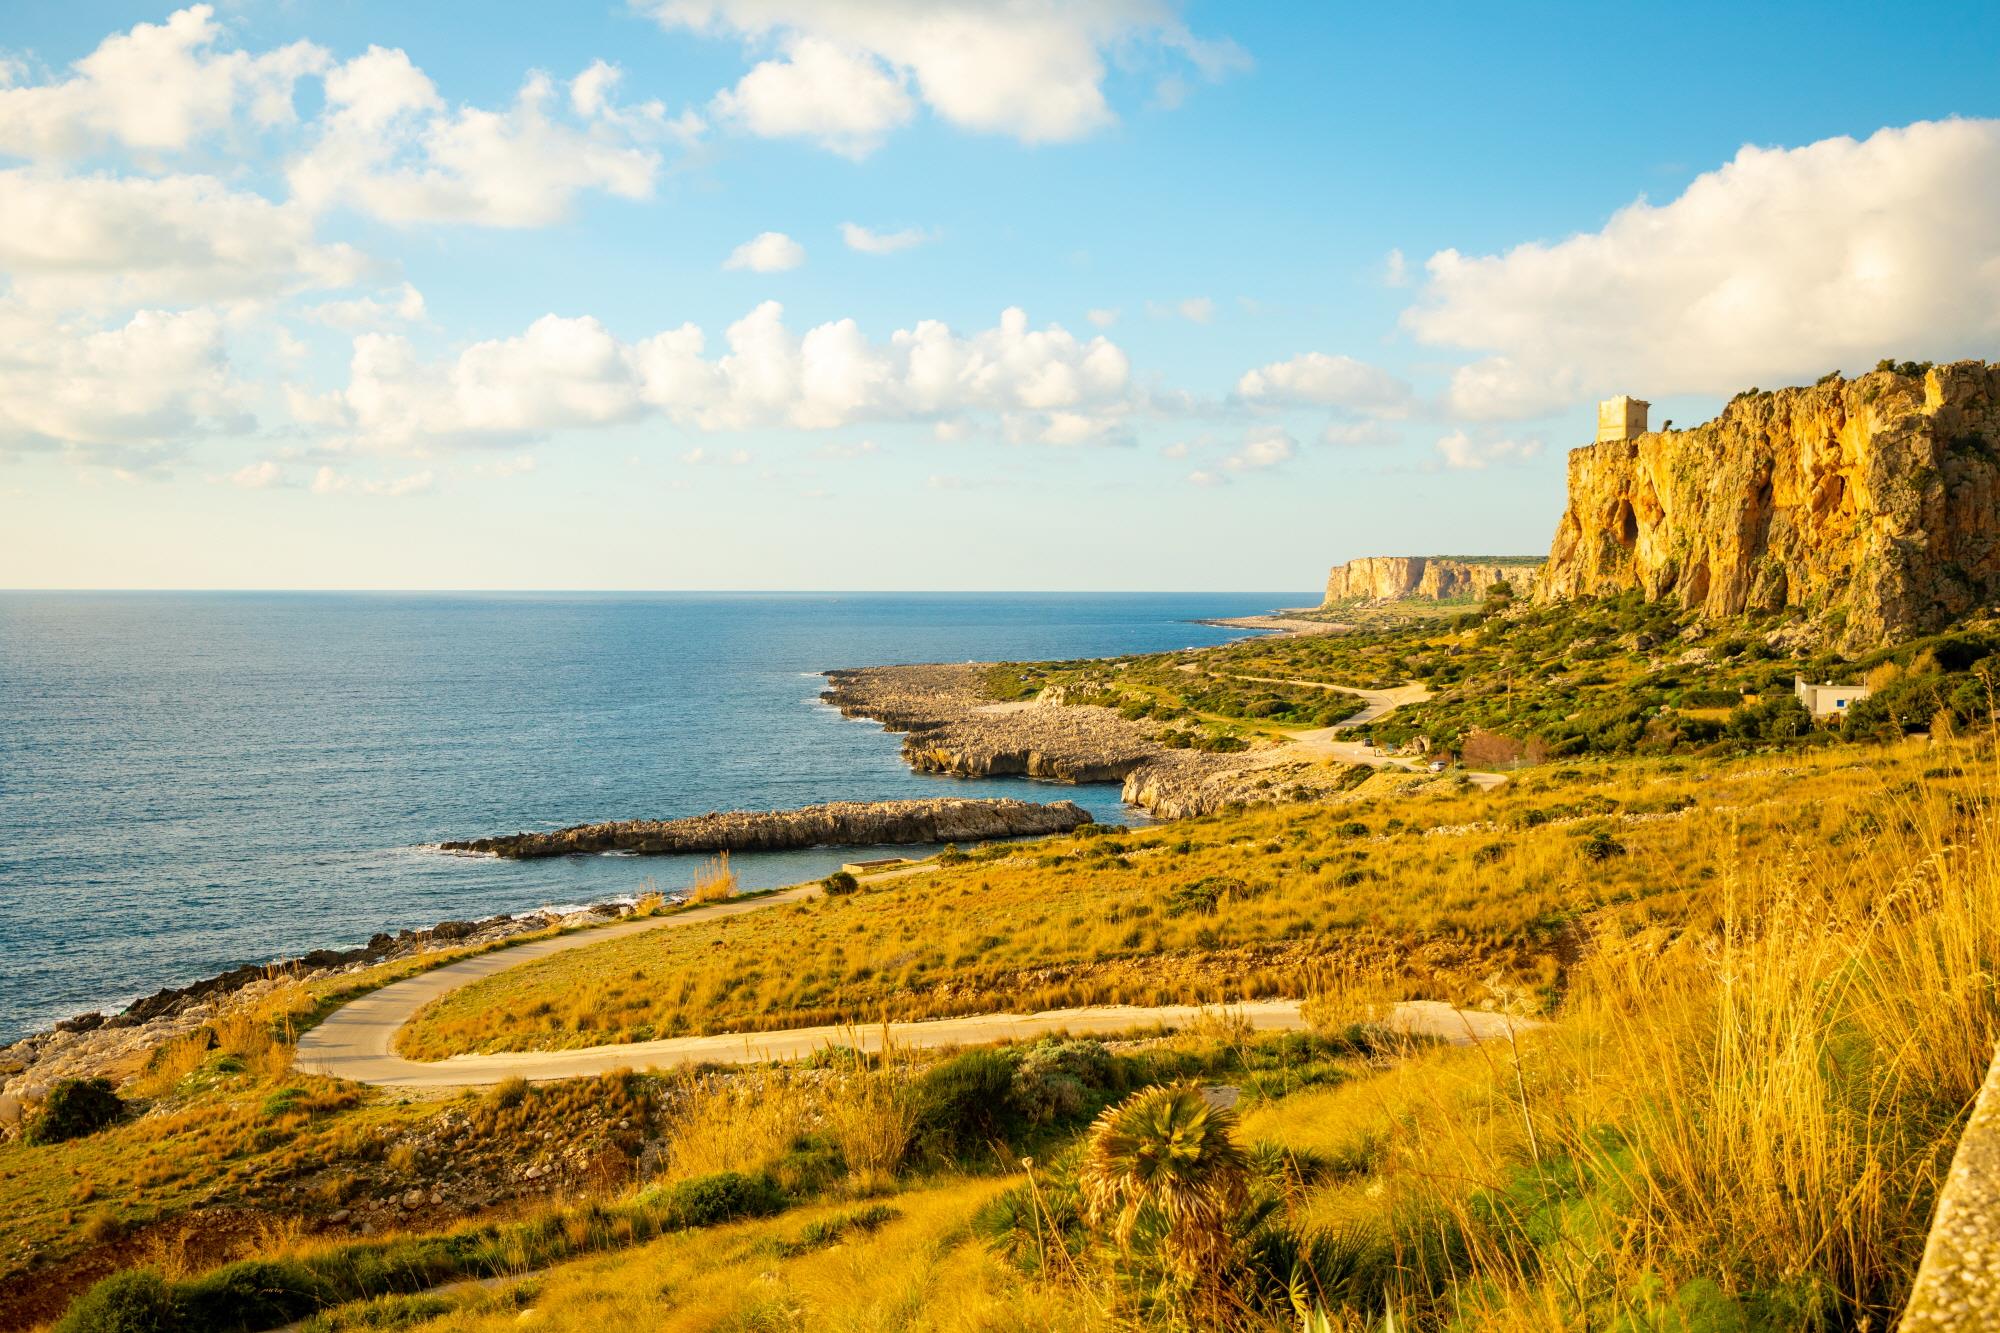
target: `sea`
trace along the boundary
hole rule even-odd
[[[1010,779],[957,779],[914,774],[899,759],[900,738],[819,702],[825,669],[907,662],[1070,658],[1175,649],[1241,636],[1195,620],[1252,614],[1310,599],[1300,594],[364,594],[0,592],[0,1045],[76,1013],[105,1009],[236,966],[365,942],[373,933],[684,887],[701,858],[611,855],[514,862],[439,853],[437,842],[619,818],[661,818],[822,802],[955,795],[1077,800],[1102,821],[1136,822],[1114,785],[1067,788]],[[818,878],[854,853],[825,849],[734,857],[745,889]]]

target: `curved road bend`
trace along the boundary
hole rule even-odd
[[[803,900],[819,892],[814,884],[751,900],[713,904],[663,918],[621,922],[483,954],[392,983],[349,1002],[300,1038],[294,1064],[301,1071],[381,1086],[432,1089],[489,1085],[514,1077],[543,1081],[592,1076],[620,1069],[660,1069],[695,1063],[748,1064],[803,1058],[829,1046],[843,1045],[873,1052],[884,1046],[924,1048],[1024,1040],[1059,1032],[1102,1036],[1191,1023],[1218,1006],[1105,1006],[870,1025],[820,1026],[779,1031],[687,1037],[577,1049],[455,1056],[439,1062],[414,1062],[394,1053],[394,1034],[425,1004],[466,984],[566,951],[650,930],[679,928]],[[1532,1024],[1487,1012],[1457,1010],[1438,1001],[1416,1001],[1397,1005],[1390,1026],[1463,1044],[1500,1037]],[[1274,1000],[1225,1006],[1259,1032],[1305,1028],[1297,1001]]]

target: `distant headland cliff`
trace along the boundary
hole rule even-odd
[[[1515,596],[1532,597],[1540,584],[1541,557],[1487,557],[1401,556],[1358,558],[1333,567],[1326,583],[1325,600],[1328,607],[1358,601],[1389,601],[1415,598],[1440,601],[1471,601],[1481,599],[1494,583],[1506,582]]]
[[[1811,386],[1739,393],[1713,421],[1688,430],[1647,430],[1643,402],[1614,398],[1600,414],[1600,439],[1569,454],[1567,502],[1546,561],[1378,556],[1335,566],[1327,583],[1327,605],[1407,599],[1471,600],[1504,579],[1516,597],[1545,602],[1639,591],[1650,600],[1670,598],[1715,617],[1796,609],[1822,638],[1849,651],[1936,629],[2000,597],[2000,367],[1974,360],[1942,365],[1887,365],[1850,380],[1833,373]],[[1615,407],[1618,425],[1602,425]]]

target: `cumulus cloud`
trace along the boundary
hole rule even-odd
[[[1264,471],[1281,466],[1298,456],[1297,440],[1280,427],[1265,426],[1253,428],[1246,432],[1239,446],[1213,466],[1201,468],[1189,474],[1188,480],[1195,485],[1209,487],[1224,485],[1234,476]],[[1186,457],[1193,449],[1187,442],[1179,442],[1163,450],[1164,456],[1175,459]]]
[[[1310,352],[1245,372],[1238,381],[1235,392],[1244,401],[1282,406],[1330,406],[1381,415],[1396,415],[1407,410],[1412,398],[1411,386],[1390,373],[1347,356]]]
[[[140,311],[121,326],[53,325],[39,317],[0,307],[0,446],[65,446],[84,459],[184,442],[194,436],[245,430],[252,423],[230,374],[221,321],[213,311]]]
[[[227,481],[238,488],[247,489],[267,489],[280,484],[282,477],[281,469],[275,461],[268,459],[246,465],[228,476]]]
[[[337,329],[352,330],[381,327],[397,323],[413,323],[425,319],[426,303],[421,291],[407,281],[393,292],[376,296],[324,302],[305,311],[306,318]]]
[[[1862,368],[1884,355],[1945,357],[1992,352],[2000,335],[2000,120],[1948,120],[1884,129],[1864,140],[1832,138],[1794,149],[1747,147],[1663,206],[1640,200],[1619,211],[1602,230],[1483,257],[1445,250],[1427,261],[1427,285],[1403,322],[1423,342],[1488,353],[1455,374],[1447,405],[1469,419],[1523,416],[1614,392],[1722,394],[1747,385],[1812,376],[1831,367]]]
[[[146,152],[183,150],[202,137],[229,129],[240,109],[247,108],[254,123],[267,128],[294,122],[294,87],[299,78],[324,71],[331,59],[323,49],[304,41],[258,55],[213,49],[223,34],[210,4],[179,10],[163,24],[142,23],[105,39],[91,54],[76,62],[68,78],[32,84],[6,78],[6,62],[0,62],[0,154],[37,159],[73,158],[113,145]]]
[[[841,232],[844,243],[851,249],[863,253],[878,255],[888,255],[920,245],[930,239],[929,233],[918,227],[889,232],[877,232],[852,222],[842,223]]]
[[[864,155],[912,115],[916,99],[959,128],[1008,135],[1029,143],[1075,140],[1116,120],[1104,94],[1105,54],[1115,48],[1124,64],[1151,63],[1215,80],[1248,63],[1233,43],[1196,38],[1163,0],[1104,0],[1088,5],[1057,5],[1027,0],[639,0],[663,26],[739,38],[777,51],[716,100],[716,111],[755,134],[805,136],[852,156]]]
[[[915,107],[900,77],[866,55],[816,37],[804,36],[789,39],[783,57],[759,62],[734,88],[718,93],[709,106],[716,118],[764,138],[797,137],[810,139],[835,152],[858,159],[873,153],[889,131],[910,121]]]
[[[1435,449],[1444,466],[1453,470],[1483,470],[1492,465],[1524,462],[1539,455],[1544,447],[1538,439],[1476,439],[1460,428],[1435,441]]]
[[[1087,319],[1095,326],[1101,329],[1109,327],[1116,323],[1120,312],[1114,308],[1092,308],[1086,312]]]
[[[661,159],[651,142],[677,132],[659,102],[624,108],[609,101],[617,71],[598,61],[570,83],[566,99],[547,75],[530,74],[509,109],[447,108],[427,75],[401,50],[375,48],[330,70],[324,80],[326,104],[313,145],[291,163],[286,174],[294,196],[313,210],[346,205],[393,223],[453,222],[500,227],[537,227],[564,219],[575,196],[593,190],[632,200],[650,196]]]
[[[69,308],[201,303],[282,296],[310,289],[348,286],[374,270],[371,261],[350,246],[315,242],[311,217],[302,209],[231,189],[212,177],[62,177],[18,167],[0,171],[0,271],[8,275],[14,296],[36,306]]]
[[[723,267],[729,270],[745,270],[760,273],[781,272],[799,267],[806,260],[803,246],[782,232],[767,231],[736,247],[725,261]]]
[[[447,361],[423,361],[400,336],[372,332],[357,338],[343,403],[346,427],[377,447],[405,447],[431,441],[523,438],[565,428],[616,424],[655,414],[700,430],[725,431],[770,425],[825,430],[865,421],[926,420],[952,425],[966,413],[1000,415],[1015,436],[1062,444],[1107,437],[1133,406],[1128,357],[1102,336],[1083,341],[1057,325],[1034,330],[1021,310],[1006,310],[995,327],[962,336],[939,321],[924,321],[879,343],[866,337],[852,319],[824,323],[798,335],[785,326],[780,305],[766,301],[727,328],[719,355],[709,356],[704,331],[690,324],[632,342],[619,341],[596,318],[544,316],[517,337],[477,343]]]

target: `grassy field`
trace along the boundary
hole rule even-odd
[[[1001,846],[933,874],[706,926],[626,937],[509,971],[439,999],[403,1031],[402,1050],[422,1059],[469,1051],[565,1048],[674,1035],[1102,1003],[1179,1003],[1300,995],[1321,968],[1360,966],[1397,975],[1413,996],[1482,1003],[1502,991],[1527,991],[1541,1007],[1555,1002],[1585,933],[1607,926],[1709,926],[1723,909],[1717,878],[1733,859],[1771,855],[1800,835],[1843,846],[1883,790],[1905,782],[1964,788],[1916,743],[1867,751],[1825,750],[1701,765],[1675,759],[1536,769],[1493,792],[1384,774],[1340,805],[1263,808],[1130,832],[1053,839],[1023,851]]]
[[[1071,1042],[865,1060],[835,1052],[801,1067],[494,1090],[429,1106],[383,1106],[331,1088],[287,1096],[282,1039],[211,1055],[162,1095],[231,1116],[214,1139],[177,1141],[198,1176],[253,1142],[251,1103],[295,1137],[268,1150],[340,1155],[343,1135],[394,1152],[403,1118],[462,1124],[401,1161],[463,1170],[470,1144],[561,1141],[603,1101],[630,1127],[628,1167],[482,1222],[440,1226],[415,1215],[373,1239],[304,1235],[272,1200],[268,1230],[238,1246],[249,1263],[147,1252],[73,1311],[63,1333],[225,1327],[254,1311],[312,1314],[316,1330],[389,1327],[1047,1329],[1473,1330],[1830,1330],[1891,1327],[1910,1279],[1941,1173],[2000,1030],[1990,959],[2000,955],[2000,773],[1990,741],[1758,756],[1699,771],[1670,761],[1540,774],[1505,797],[1446,791],[1338,808],[1261,811],[1131,835],[1062,841],[949,870],[948,889],[912,882],[770,921],[807,933],[941,902],[972,915],[1016,872],[1036,890],[1134,906],[1140,840],[1174,839],[1156,858],[1227,854],[1274,877],[1263,891],[1168,916],[1177,877],[1142,922],[1262,932],[1326,911],[1305,862],[1356,849],[1397,873],[1369,886],[1383,924],[1468,942],[1491,910],[1475,879],[1422,891],[1425,878],[1519,864],[1513,913],[1530,920],[1536,884],[1581,898],[1551,915],[1553,979],[1537,991],[1493,981],[1488,999],[1548,1017],[1516,1042],[1461,1049],[1397,1041],[1370,1025],[1383,1006],[1435,981],[1414,952],[1389,969],[1340,958],[1301,972],[1316,1033],[1255,1038],[1219,1019],[1203,1031],[1133,1043]],[[141,1120],[44,1152],[36,1179],[89,1163],[106,1179],[145,1159],[158,1131]],[[1186,1146],[1173,1180],[1141,1170],[1151,1108],[1167,1106]],[[1235,1113],[1158,1099],[1191,1082],[1239,1089]],[[26,1157],[15,1155],[4,1190],[21,1198]],[[159,1316],[148,1325],[115,1323],[137,1302]],[[829,934],[855,950],[865,931]]]

